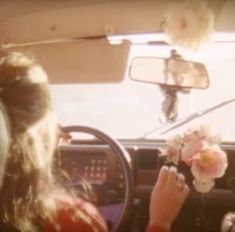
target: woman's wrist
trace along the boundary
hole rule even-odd
[[[151,224],[149,224],[145,232],[170,232],[170,230],[165,227],[161,225]]]
[[[172,224],[168,222],[164,222],[166,221],[160,219],[160,217],[158,220],[154,219],[156,220],[151,220],[151,219],[150,217],[149,225],[152,226],[160,227],[166,230],[166,231],[170,231],[171,225]]]

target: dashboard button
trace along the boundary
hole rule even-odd
[[[119,161],[116,165],[116,170],[120,171],[121,169],[122,171],[122,166],[120,162]]]
[[[120,189],[124,189],[124,183],[123,182],[119,182],[118,185],[119,190]]]
[[[124,174],[119,172],[117,174],[117,179],[119,180],[123,180],[124,178]]]

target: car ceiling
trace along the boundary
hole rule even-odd
[[[2,0],[0,4],[0,43],[7,42],[19,43],[58,38],[66,38],[90,36],[97,36],[109,34],[125,34],[146,33],[157,32],[161,31],[160,25],[164,18],[164,13],[167,7],[172,1],[166,0],[162,1],[152,0],[101,0],[60,0],[55,1],[17,0]],[[209,0],[208,4],[214,12],[216,16],[216,31],[235,31],[235,15],[233,11],[235,7],[235,0]],[[17,31],[21,31],[21,33],[14,33]]]
[[[164,19],[164,14],[169,4],[173,1],[141,0],[56,0],[58,1],[48,0],[41,1],[35,0],[2,0],[0,3],[0,45],[4,48],[29,52],[36,56],[49,72],[52,82],[66,83],[67,82],[94,82],[94,80],[101,82],[106,82],[110,80],[110,75],[114,72],[113,67],[116,67],[116,71],[117,75],[111,78],[113,82],[121,81],[124,75],[130,44],[126,43],[122,44],[115,48],[106,42],[105,37],[109,35],[131,34],[144,33],[153,33],[161,31],[161,23]],[[235,15],[233,11],[235,7],[235,0],[210,0],[207,4],[211,7],[216,17],[215,31],[235,32]],[[52,42],[54,40],[73,39],[84,38],[86,40],[79,40],[79,44],[71,43],[65,46],[59,43]],[[69,64],[63,68],[70,71],[66,74],[54,69],[62,64]],[[103,70],[98,77],[95,72],[91,72],[91,68]],[[106,54],[103,58],[94,56],[95,51],[98,54]],[[76,72],[78,66],[81,72],[78,79]],[[63,57],[62,62],[59,51],[63,51]],[[84,55],[79,57],[79,54],[87,54],[84,60]],[[121,58],[123,61],[116,64]],[[42,46],[42,42],[48,41]],[[77,53],[72,55],[76,49]],[[88,50],[83,50],[85,46]],[[56,61],[51,62],[52,58]],[[85,60],[87,65],[83,64]],[[93,49],[89,49],[90,45]],[[73,61],[77,59],[77,63]],[[89,75],[85,75],[89,71]]]

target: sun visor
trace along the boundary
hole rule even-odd
[[[45,44],[12,48],[10,50],[23,52],[31,56],[35,57],[38,62],[42,65],[48,74],[50,82],[55,84],[76,83],[109,83],[120,82],[124,79],[130,47],[130,43],[128,41],[124,41],[120,44],[114,45],[110,44],[106,39],[94,39],[92,40],[82,40],[71,42],[57,43]]]

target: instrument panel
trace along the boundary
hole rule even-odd
[[[107,182],[107,161],[106,154],[102,152],[93,152],[85,151],[87,152],[66,151],[66,154],[63,154],[60,159],[61,162],[60,167],[64,170],[66,170],[67,174],[71,177],[71,181],[74,182],[78,181],[80,178],[84,178],[92,184],[102,184],[106,182]]]
[[[94,186],[103,186],[108,187],[111,191],[115,191],[118,196],[123,196],[125,187],[124,174],[120,161],[116,159],[118,158],[111,151],[108,146],[90,145],[91,146],[71,145],[64,146],[60,146],[58,150],[58,154],[57,165],[62,171],[64,171],[69,178],[68,182],[73,186],[78,186],[84,179]]]

